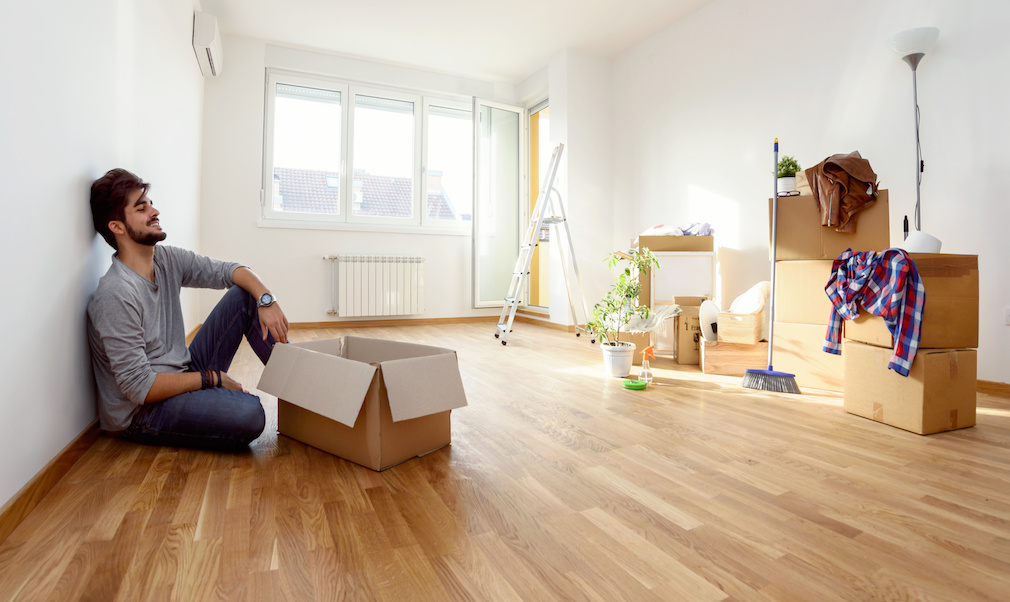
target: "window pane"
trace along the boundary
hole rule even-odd
[[[339,191],[339,175],[341,164],[341,100],[339,92],[277,83],[274,105],[273,136],[273,182],[271,200],[273,211],[335,215],[340,214]]]
[[[449,222],[471,222],[473,206],[473,136],[471,111],[431,105],[428,112],[427,187],[427,218]]]
[[[475,248],[477,267],[475,284],[475,306],[501,305],[510,285],[511,276],[519,254],[518,243],[521,233],[519,226],[520,178],[521,110],[502,109],[485,105],[480,107],[480,153],[477,178],[478,188],[475,211],[477,215]]]
[[[351,215],[385,218],[414,218],[414,103],[410,102],[355,94],[354,111],[353,154],[354,167]]]

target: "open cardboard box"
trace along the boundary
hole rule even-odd
[[[707,298],[703,296],[675,296],[673,300],[675,304],[680,306],[681,311],[675,318],[676,340],[676,360],[679,365],[700,365],[700,342],[703,337],[701,329],[700,316],[700,306]]]
[[[450,443],[450,410],[467,405],[455,352],[449,349],[402,342],[347,336],[342,339],[331,339],[275,346],[258,384],[260,390],[278,397],[278,429],[281,434],[375,470],[383,470],[406,460],[440,449]]]

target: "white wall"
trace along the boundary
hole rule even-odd
[[[1005,75],[1010,53],[1003,31],[1010,22],[1010,4],[997,0],[958,1],[952,0],[853,0],[841,8],[831,3],[799,0],[718,0],[614,59],[614,170],[613,211],[615,244],[652,225],[710,221],[716,229],[723,303],[727,303],[758,281],[768,279],[766,199],[771,195],[772,140],[780,138],[782,154],[795,155],[805,169],[831,155],[857,150],[868,159],[890,195],[891,245],[902,241],[902,218],[913,211],[915,199],[915,157],[910,68],[888,48],[887,39],[899,30],[926,25],[940,27],[940,40],[918,67],[921,137],[926,165],[922,186],[922,226],[943,241],[943,252],[978,254],[980,269],[979,379],[1010,383],[1010,326],[1004,325],[1003,311],[1010,303],[1010,238],[1004,233],[1010,214],[1002,180],[1010,126],[1005,112],[1010,83]]]
[[[620,247],[611,246],[615,238],[612,220],[612,162],[610,61],[584,52],[568,49],[553,57],[548,66],[548,81],[551,145],[566,144],[555,185],[564,201],[587,308],[591,308],[606,292],[612,277],[603,261],[610,252],[627,246],[627,241]],[[550,286],[550,318],[553,323],[572,324],[567,289],[558,253],[560,244],[553,244],[552,248]],[[571,285],[575,291],[574,271],[570,270]]]
[[[475,96],[507,102],[514,102],[510,87],[327,54],[271,46],[262,41],[226,35],[223,42],[227,60],[224,74],[206,85],[203,178],[203,198],[207,199],[201,214],[201,250],[211,256],[233,259],[249,265],[277,295],[290,322],[322,322],[335,320],[325,312],[330,308],[330,264],[321,257],[338,253],[417,254],[426,257],[425,285],[426,311],[421,318],[432,318],[497,315],[498,310],[471,310],[471,237],[462,236],[366,231],[286,229],[261,227],[259,199],[261,184],[265,86],[265,70],[267,66],[344,78],[350,80],[466,97]],[[203,313],[208,313],[221,294],[210,290],[200,293]]]
[[[60,0],[46,3],[20,3],[7,7],[0,23],[0,158],[5,216],[0,222],[0,254],[6,291],[0,295],[0,314],[6,318],[5,344],[0,349],[0,415],[0,503],[1,507],[96,418],[90,357],[85,336],[85,306],[107,264],[112,251],[94,232],[88,203],[90,182],[112,167],[127,167],[154,184],[151,194],[161,210],[172,243],[195,247],[200,118],[203,85],[190,42],[193,0],[151,1],[97,0],[86,3]],[[196,320],[194,299],[187,309],[187,320]]]

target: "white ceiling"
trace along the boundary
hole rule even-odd
[[[203,10],[217,16],[222,33],[242,35],[288,45],[314,48],[351,56],[494,81],[516,83],[542,67],[560,50],[572,48],[602,56],[613,56],[687,16],[711,0],[428,0],[201,0]]]

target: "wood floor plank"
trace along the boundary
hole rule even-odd
[[[599,348],[559,331],[522,323],[507,347],[496,343],[485,323],[292,330],[295,342],[353,334],[455,348],[469,405],[452,412],[453,445],[378,473],[276,433],[276,398],[259,392],[269,425],[248,451],[236,454],[142,446],[108,435],[99,436],[0,545],[0,600],[338,600],[399,601],[406,600],[1004,600],[1010,582],[1010,398],[979,394],[977,427],[923,437],[845,413],[840,395],[819,392],[791,395],[742,389],[738,378],[708,376],[664,358],[655,362],[656,382],[645,391],[626,391],[619,380],[603,376]],[[262,369],[248,345],[243,345],[231,369],[238,380],[253,388]]]

